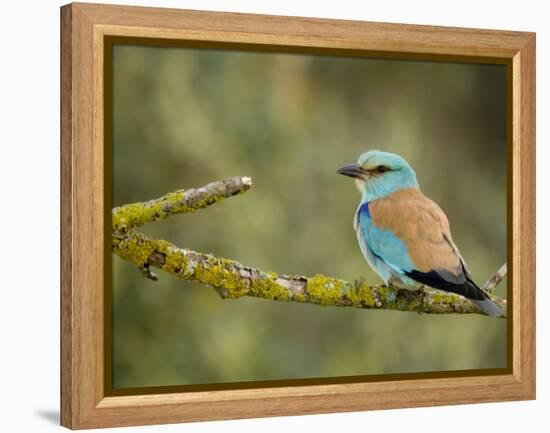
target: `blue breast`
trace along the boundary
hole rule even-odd
[[[406,271],[410,271],[415,267],[408,253],[406,246],[403,241],[395,236],[391,230],[381,230],[373,224],[368,201],[360,205],[358,213],[358,220],[359,238],[360,244],[363,243],[362,247],[375,257],[383,262],[395,272],[402,274]]]
[[[370,220],[371,216],[369,208],[369,202],[366,202],[362,204],[359,209],[359,218],[364,217],[368,217]]]

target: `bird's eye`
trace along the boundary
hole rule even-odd
[[[388,171],[389,170],[388,167],[384,166],[377,166],[376,169],[377,172],[380,173],[384,173]]]

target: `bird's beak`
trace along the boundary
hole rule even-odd
[[[337,170],[337,173],[354,178],[365,179],[366,172],[362,168],[359,164],[355,163],[351,164],[349,164],[342,167]]]

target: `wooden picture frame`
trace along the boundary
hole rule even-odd
[[[535,34],[531,33],[303,18],[74,3],[61,8],[61,334],[61,424],[73,429],[334,412],[531,399],[535,399]],[[104,247],[110,240],[110,221],[104,214],[109,187],[108,156],[104,146],[104,128],[107,109],[104,105],[105,38],[129,37],[254,45],[260,48],[276,46],[302,52],[314,49],[329,49],[353,55],[414,59],[448,58],[457,61],[497,62],[510,67],[511,111],[509,166],[511,170],[509,204],[512,281],[508,295],[511,366],[506,374],[389,379],[382,378],[376,381],[180,392],[136,395],[109,395],[105,376],[105,359],[109,356],[104,337],[110,323],[105,310],[105,268],[112,252]]]

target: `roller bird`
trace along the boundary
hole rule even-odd
[[[382,280],[389,285],[403,285],[409,289],[416,290],[425,285],[437,289],[458,294],[477,304],[482,311],[491,316],[504,316],[503,311],[473,280],[464,260],[452,238],[448,219],[440,207],[420,191],[415,172],[403,157],[396,154],[375,150],[361,154],[357,163],[346,165],[337,170],[338,173],[353,178],[361,195],[361,199],[355,215],[353,224],[361,251],[367,262]]]

